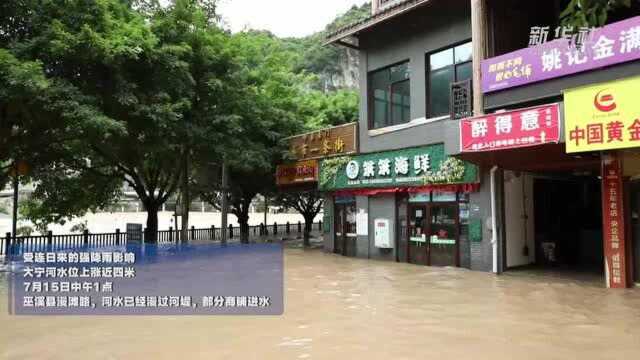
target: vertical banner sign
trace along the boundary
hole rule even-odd
[[[560,138],[559,105],[555,104],[547,105],[493,114],[475,118],[464,119],[460,121],[460,136],[461,152],[476,152],[508,149],[532,146],[550,143],[558,143]]]
[[[602,165],[602,202],[605,266],[605,279],[607,287],[612,288],[626,288],[627,284],[625,271],[626,267],[625,262],[625,237],[624,210],[622,198],[623,185],[622,184],[622,173],[620,164],[620,160],[617,154],[613,153],[603,156]]]

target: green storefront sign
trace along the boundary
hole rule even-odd
[[[320,165],[320,179],[319,184],[320,190],[326,191],[348,189],[420,186],[432,184],[455,184],[474,183],[478,182],[478,171],[476,166],[451,157],[446,157],[443,143],[427,146],[339,158],[322,161]]]

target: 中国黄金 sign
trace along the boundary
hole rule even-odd
[[[565,92],[564,99],[566,132],[565,130],[566,151],[569,153],[627,148],[640,146],[640,103],[637,99],[638,89],[640,89],[640,76],[616,81],[587,86],[569,90]]]
[[[289,158],[296,160],[305,160],[352,154],[357,152],[357,122],[347,124],[315,131],[295,136],[288,138],[289,150]]]

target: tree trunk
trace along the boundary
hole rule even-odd
[[[226,160],[223,160],[221,176],[222,189],[221,210],[221,244],[226,246],[227,242],[227,234],[228,212],[228,170]]]
[[[182,207],[181,228],[181,242],[187,242],[189,239],[189,220],[190,202],[187,195],[183,195],[182,203]]]
[[[182,211],[183,209],[182,218],[182,229],[181,242],[188,242],[189,238],[189,214],[191,202],[189,191],[188,160],[188,156],[186,155],[185,156],[183,171],[182,196]],[[187,153],[185,150],[185,155]]]
[[[249,218],[247,209],[242,209],[240,214],[236,214],[238,221],[240,229],[240,242],[245,244],[249,243],[249,227],[248,222]]]
[[[158,221],[158,205],[154,204],[153,205],[145,204],[147,215],[147,219],[145,237],[145,242],[150,243],[157,243]]]
[[[303,235],[303,243],[304,247],[309,247],[310,245],[310,234],[312,229],[314,216],[316,215],[310,214],[304,214],[305,223]]]

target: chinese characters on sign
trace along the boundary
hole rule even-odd
[[[293,164],[279,165],[277,166],[276,175],[276,182],[278,186],[284,186],[312,182],[316,182],[318,177],[318,164],[317,160],[309,160],[305,161],[301,161]]]
[[[575,45],[577,48],[581,48],[587,41],[591,39],[591,34],[596,28],[585,27],[559,26],[555,28],[553,39],[564,39]],[[530,29],[529,47],[541,45],[552,39],[549,39],[550,26],[535,26]]]
[[[477,182],[477,169],[473,165],[447,157],[442,144],[432,145],[392,151],[357,155],[351,158],[344,168],[337,172],[335,180],[320,184],[320,189],[325,191],[329,190],[344,189],[424,186],[428,182],[442,184],[469,184]],[[324,165],[321,162],[321,172]]]
[[[559,104],[551,104],[542,106],[514,111],[494,114],[476,118],[462,119],[460,123],[461,152],[477,152],[524,147],[549,143],[558,143],[560,135],[559,114]]]
[[[362,162],[362,174],[359,170],[360,166],[358,160],[352,160],[347,166],[346,171],[347,177],[351,180],[356,181],[361,176],[366,179],[378,177],[391,177],[393,168],[393,173],[397,177],[408,176],[410,172],[410,161],[413,165],[413,171],[411,175],[417,176],[426,174],[430,169],[430,155],[426,153],[422,154],[414,155],[412,159],[406,156],[400,156],[393,158],[382,158],[375,160],[366,160]]]
[[[640,85],[640,78],[631,78],[623,80],[579,88],[566,91],[564,96],[565,106],[565,119],[566,129],[565,133],[566,149],[568,153],[635,147],[640,146],[640,103],[637,99],[637,91]]]
[[[81,250],[24,252],[17,267],[20,271],[10,274],[9,310],[12,314],[21,315],[63,314],[86,315],[156,315],[239,314],[270,315],[281,314],[283,309],[282,290],[282,247],[260,244],[251,247],[225,246],[206,244],[182,249],[167,249],[153,245],[127,245],[126,250]],[[241,270],[227,271],[231,265],[240,266]],[[215,263],[210,261],[212,255],[219,259]]]
[[[577,46],[573,40],[569,40],[565,37],[536,46],[522,49],[496,57],[482,61],[482,90],[486,93],[572,74],[620,63],[640,59],[640,17],[636,17],[611,24],[588,33],[589,40]]]
[[[606,269],[605,271],[607,287],[616,288],[626,288],[625,257],[625,240],[624,209],[622,198],[622,176],[620,162],[615,153],[611,153],[602,159],[602,178],[603,224],[605,263]]]
[[[288,139],[289,143],[289,154],[292,159],[299,160],[314,159],[333,156],[345,155],[357,152],[357,122],[330,128],[292,137]]]

